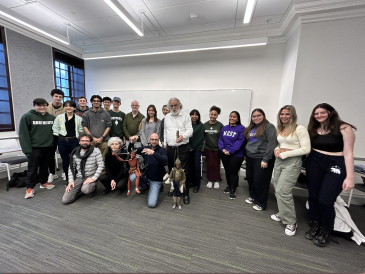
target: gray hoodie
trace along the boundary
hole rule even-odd
[[[112,124],[111,119],[111,117],[109,113],[102,109],[98,110],[100,111],[94,111],[91,107],[89,110],[85,112],[82,118],[82,126],[87,128],[90,132],[92,136],[96,138],[100,138],[104,133],[107,128],[111,128]],[[110,138],[109,135],[107,137],[102,140],[106,141]]]
[[[265,128],[263,135],[258,137],[254,137],[257,127],[253,128],[250,133],[250,138],[248,138],[246,148],[245,146],[247,156],[253,158],[263,158],[263,162],[267,163],[273,156],[275,148],[277,145],[276,133],[276,129],[274,125],[270,123],[268,123]]]

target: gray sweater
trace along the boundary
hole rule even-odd
[[[107,128],[112,126],[111,117],[109,113],[102,109],[98,111],[94,111],[91,107],[87,112],[85,112],[82,118],[82,126],[87,128],[90,132],[92,136],[96,138],[100,138],[104,133]],[[109,133],[103,140],[103,141],[107,141],[109,138]]]
[[[250,137],[247,141],[246,150],[246,156],[253,158],[263,158],[263,162],[267,163],[273,156],[275,148],[277,144],[276,133],[276,129],[274,125],[270,123],[268,123],[265,128],[263,135],[258,137],[254,137],[257,127],[253,128],[250,133]]]
[[[149,143],[150,135],[153,133],[155,133],[160,134],[161,120],[158,119],[157,123],[155,122],[150,122],[147,124],[145,123],[146,119],[147,118],[143,118],[141,122],[142,126],[140,133],[140,137],[142,145],[145,146]],[[163,140],[161,138],[160,136],[160,140]]]

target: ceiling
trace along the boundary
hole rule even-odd
[[[350,0],[257,0],[251,23],[244,26],[243,21],[247,0],[118,0],[137,22],[141,22],[141,11],[145,11],[144,23],[145,35],[140,37],[102,0],[0,0],[0,4],[33,21],[64,36],[68,35],[65,29],[69,28],[69,36],[71,44],[79,48],[81,52],[86,53],[108,51],[138,46],[143,47],[151,44],[181,43],[185,41],[201,40],[205,37],[223,37],[229,35],[249,36],[258,33],[264,34],[266,30],[266,20],[268,24],[268,34],[273,36],[282,34],[285,20],[296,5],[297,6],[320,3],[327,3],[355,2]],[[194,19],[189,18],[192,12],[199,16]]]

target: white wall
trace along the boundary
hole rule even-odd
[[[297,61],[298,51],[299,47],[300,35],[301,26],[299,26],[293,33],[288,40],[286,44],[285,54],[281,84],[278,109],[285,105],[290,105],[292,102],[292,98],[294,86],[295,77]]]
[[[252,89],[252,96],[251,109],[259,107],[265,111],[269,120],[274,122],[278,106],[282,70],[285,51],[285,44],[270,44],[266,46],[235,49],[215,50],[190,53],[183,53],[149,56],[85,61],[86,87],[88,97],[104,90],[179,90]],[[219,119],[224,123],[229,122],[224,116]],[[129,112],[130,108],[122,111]],[[141,110],[143,114],[146,110]]]
[[[345,121],[357,126],[355,147],[354,154],[355,157],[365,157],[365,129],[364,125],[365,111],[365,38],[364,34],[365,24],[365,17],[359,18],[316,23],[303,24],[301,28],[301,32],[294,86],[293,103],[297,108],[299,123],[307,126],[311,111],[317,103],[325,102],[331,104],[339,113],[341,118]]]

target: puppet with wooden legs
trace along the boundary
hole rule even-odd
[[[181,162],[178,157],[175,162],[175,166],[172,170],[170,174],[170,179],[171,185],[170,192],[172,192],[173,196],[173,204],[174,202],[172,209],[173,207],[174,210],[177,205],[179,209],[182,209],[181,204],[181,200],[182,194],[186,188],[185,186],[186,178],[184,169],[181,168]]]

